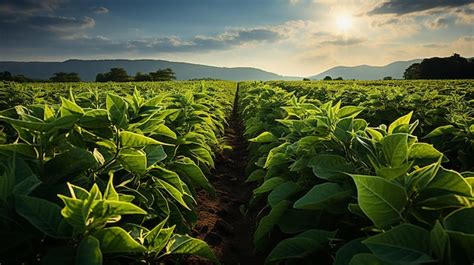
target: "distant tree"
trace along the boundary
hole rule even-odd
[[[151,72],[149,75],[151,76],[153,82],[154,81],[169,81],[177,79],[173,70],[169,68],[165,68],[167,69],[159,69],[155,72]]]
[[[125,82],[130,81],[130,76],[129,78],[128,74],[125,69],[121,68],[111,68],[110,71],[104,74],[101,73],[97,74],[96,78],[96,82],[106,82],[110,81],[117,82]]]
[[[32,79],[20,74],[18,75],[14,75],[12,74],[8,71],[3,71],[5,72],[0,72],[0,81],[5,81],[24,82],[34,82],[43,81],[41,80],[36,80]]]
[[[413,64],[406,69],[404,75],[404,79],[474,79],[474,62],[462,57],[458,54],[453,54],[452,56],[444,58],[437,57],[424,59],[421,63],[417,64]]]
[[[134,81],[140,82],[143,81],[152,81],[152,79],[151,75],[143,73],[144,72],[137,72],[134,78]]]
[[[332,77],[330,76],[326,76],[322,79],[326,81],[332,80]]]
[[[130,81],[130,76],[129,78],[128,74],[125,69],[121,68],[111,68],[109,73],[106,73],[106,77],[111,81],[118,82],[125,82]]]
[[[54,73],[54,76],[49,79],[50,81],[55,82],[80,82],[81,80],[78,73],[71,72],[73,73],[57,72],[59,73]]]
[[[98,82],[107,82],[105,74],[101,73],[100,73],[96,75],[96,77],[95,81]]]
[[[343,80],[343,78],[342,77],[338,77],[333,80]]]
[[[6,71],[2,72],[0,72],[0,80],[3,81],[11,81],[12,77],[12,74],[10,72]]]
[[[384,80],[390,80],[394,79],[390,76],[387,76],[382,79]]]
[[[405,78],[403,79],[420,79],[421,77],[420,68],[420,63],[415,63],[411,65],[405,70],[403,77]]]
[[[309,78],[303,78],[303,81],[311,81],[311,79]]]

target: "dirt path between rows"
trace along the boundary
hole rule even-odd
[[[198,204],[198,221],[193,230],[193,235],[207,242],[224,265],[258,265],[263,264],[263,257],[255,254],[253,244],[253,234],[256,224],[255,215],[252,211],[247,212],[247,206],[251,196],[254,185],[244,182],[246,178],[245,169],[247,165],[247,144],[242,135],[243,128],[237,107],[237,97],[229,124],[225,131],[226,144],[232,147],[217,155],[215,168],[208,178],[216,190],[216,198],[212,198],[204,191],[199,192],[197,200]],[[200,260],[188,261],[188,264],[197,264],[201,265],[210,263]]]

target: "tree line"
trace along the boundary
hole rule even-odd
[[[469,59],[462,57],[456,53],[449,57],[441,58],[437,57],[424,59],[421,63],[416,63],[411,65],[405,70],[404,75],[404,79],[474,79],[474,63],[473,58]]]
[[[167,81],[176,80],[175,74],[173,70],[169,68],[163,69],[158,69],[157,71],[148,73],[139,72],[134,76],[129,76],[125,69],[121,68],[111,68],[109,72],[104,73],[100,73],[96,75],[96,82],[107,82],[111,81],[116,82],[126,82],[133,81],[137,82],[146,81]],[[47,80],[37,79],[30,78],[20,74],[16,76],[8,71],[3,71],[5,72],[0,72],[0,81],[29,82],[80,82],[82,81],[78,73],[72,72],[69,73],[65,72],[60,72],[54,73],[52,77]]]

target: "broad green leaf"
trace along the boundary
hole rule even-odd
[[[121,131],[119,134],[120,142],[123,147],[136,148],[142,148],[148,145],[163,145],[174,146],[171,144],[163,143],[154,139],[141,134],[131,132],[127,131]]]
[[[74,114],[84,114],[84,110],[78,105],[74,102],[63,97],[61,97],[61,106],[60,110],[61,114],[62,117]]]
[[[18,195],[15,198],[15,208],[18,214],[19,214],[30,222],[36,228],[47,235],[54,238],[67,238],[72,235],[70,227],[68,225],[61,216],[61,208],[57,205],[49,201],[40,198]]]
[[[384,228],[396,223],[402,220],[402,212],[407,201],[407,195],[404,189],[400,186],[380,177],[374,176],[352,175],[357,187],[358,195],[358,204],[362,210],[377,227]]]
[[[399,118],[390,124],[388,128],[388,133],[391,134],[392,134],[397,127],[405,125],[409,125],[413,112],[413,111],[406,115]]]
[[[106,107],[109,113],[109,118],[111,122],[120,128],[126,128],[128,124],[128,107],[126,101],[122,98],[116,95],[115,95],[108,93],[106,97]]]
[[[146,153],[147,161],[147,168],[153,165],[158,162],[163,161],[167,156],[166,152],[164,150],[162,145],[149,145],[145,147],[143,151]]]
[[[302,187],[296,183],[292,181],[286,181],[272,190],[268,196],[268,202],[271,207],[274,207],[280,202],[288,199],[293,195],[297,193],[302,190]]]
[[[353,172],[354,167],[349,164],[345,159],[345,158],[337,155],[325,154],[321,154],[319,155],[315,155],[308,164],[312,169],[313,173],[319,178],[331,181],[342,181],[347,179],[348,177],[347,173]]]
[[[471,197],[473,196],[472,188],[471,186],[462,175],[457,172],[453,170],[449,170],[442,167],[440,167],[436,174],[425,188],[428,189],[437,189],[449,191],[462,196]]]
[[[350,189],[344,188],[340,185],[336,183],[324,183],[322,184],[316,185],[302,197],[294,203],[293,207],[297,209],[320,210],[330,207],[335,207],[333,206],[343,200],[347,199],[351,195],[352,191]]]
[[[214,167],[214,163],[213,158],[210,152],[204,148],[200,147],[196,148],[192,148],[188,150],[193,154],[191,155],[199,161],[207,165],[212,168]]]
[[[146,251],[146,248],[133,239],[123,228],[119,227],[110,227],[108,228],[104,228],[94,233],[93,232],[93,236],[99,240],[101,252],[105,254],[112,253],[140,253]]]
[[[18,154],[26,156],[30,158],[36,159],[37,158],[37,154],[36,149],[32,145],[21,143],[17,143],[13,144],[1,144],[0,146],[0,150],[6,150],[10,151],[15,152]]]
[[[47,182],[54,183],[61,181],[65,182],[66,181],[87,171],[87,170],[95,168],[97,166],[97,162],[92,153],[84,149],[77,148],[67,151],[55,156],[55,157],[45,163],[44,167],[45,177]]]
[[[423,228],[410,224],[402,224],[387,231],[371,237],[362,242],[379,258],[387,262],[415,264],[435,262],[431,255],[432,250],[430,244],[430,233]]]
[[[273,142],[278,140],[278,137],[274,136],[271,132],[264,132],[259,135],[258,136],[248,140],[251,142],[260,143],[266,143]]]
[[[167,243],[169,239],[169,236],[163,237],[164,233],[162,233],[164,226],[167,222],[169,218],[166,218],[162,221],[146,234],[145,239],[146,244],[148,248],[148,250],[156,252],[160,252],[162,249]]]
[[[395,167],[401,166],[408,158],[408,134],[402,133],[395,133],[397,134],[392,134],[384,137],[381,142],[382,144],[382,150],[386,161],[390,166]]]
[[[370,253],[369,249],[360,241],[364,240],[359,238],[360,239],[355,239],[348,242],[338,249],[336,253],[336,258],[333,264],[334,265],[348,265],[355,255],[365,253]]]
[[[175,132],[165,125],[164,124],[160,124],[154,129],[153,133],[157,135],[160,135],[168,137],[172,139],[177,139],[177,136]]]
[[[174,235],[170,240],[170,242],[167,247],[167,253],[172,254],[187,254],[199,256],[207,259],[213,262],[218,264],[219,262],[206,242],[202,241],[202,240],[185,235]]]
[[[164,181],[157,178],[154,178],[156,182],[155,183],[160,187],[163,189],[170,195],[178,202],[184,207],[189,210],[191,210],[191,209],[184,200],[184,194],[179,190],[172,185]]]
[[[257,249],[262,247],[262,245],[265,241],[265,237],[270,233],[273,228],[278,222],[282,216],[291,204],[289,201],[282,201],[271,209],[270,213],[261,219],[259,222],[254,235],[254,243]]]
[[[411,146],[410,147],[408,155],[408,159],[437,159],[441,156],[443,156],[443,154],[434,148],[431,144],[423,143],[416,143]]]
[[[364,108],[363,107],[355,106],[345,106],[341,108],[340,108],[338,112],[337,113],[338,118],[353,117],[357,116],[358,114],[364,110]]]
[[[104,200],[97,204],[94,208],[94,210],[97,206],[105,208],[106,209],[106,213],[110,215],[114,215],[137,214],[143,215],[147,214],[147,212],[132,203],[123,201],[118,201]]]
[[[305,257],[324,248],[329,242],[329,240],[335,236],[335,232],[325,231],[324,230],[312,229],[291,238],[285,239],[278,243],[276,247],[272,250],[265,260],[265,264],[270,264],[274,263],[278,261],[290,259],[300,259]]]
[[[262,179],[265,177],[266,171],[263,169],[257,169],[253,171],[246,180],[245,182],[250,182]]]
[[[51,128],[51,124],[43,122],[44,121],[28,121],[16,119],[11,118],[3,116],[0,115],[0,120],[8,123],[15,126],[15,128],[18,127],[38,132],[44,132]],[[18,128],[17,131],[19,131]]]
[[[451,255],[455,260],[459,262],[458,264],[466,264],[471,263],[474,259],[474,253],[472,250],[474,246],[474,208],[462,208],[453,212],[445,218],[444,222],[443,222],[449,236],[451,245]]]
[[[383,177],[384,179],[391,180],[397,179],[402,177],[405,176],[412,166],[412,163],[405,163],[397,167],[387,167],[375,168],[377,176]]]
[[[75,264],[78,265],[102,265],[103,260],[102,255],[100,248],[100,244],[98,239],[94,237],[89,235],[82,239],[77,249]]]
[[[439,221],[436,221],[435,225],[434,225],[432,231],[431,229],[430,236],[431,244],[434,254],[442,261],[449,259],[450,253],[450,245],[449,238],[447,233],[442,226]]]
[[[413,192],[425,189],[427,185],[431,182],[437,173],[440,167],[440,163],[438,162],[424,167],[418,168],[411,172],[407,177],[406,185],[407,189],[409,192]]]
[[[215,191],[214,189],[202,171],[191,159],[187,158],[184,158],[177,160],[172,164],[172,168],[177,172],[185,176],[191,180],[194,185],[204,188],[210,195],[215,195]]]
[[[118,158],[119,161],[123,167],[125,169],[130,172],[134,173],[141,174],[145,173],[147,168],[147,158],[145,152],[141,150],[137,150],[128,148],[125,148],[120,150]]]
[[[366,127],[366,131],[371,137],[371,138],[377,142],[380,142],[383,138],[383,134],[378,131],[372,128],[368,127],[367,129]]]
[[[16,195],[28,195],[37,187],[42,183],[38,178],[38,177],[34,175],[30,175],[18,183],[14,186],[13,193]]]
[[[445,218],[444,223],[446,230],[451,231],[455,231],[463,233],[467,235],[474,236],[474,208],[463,208],[457,210],[453,212]]]
[[[429,138],[436,137],[447,134],[450,134],[456,131],[457,129],[452,125],[445,125],[437,128],[432,131],[427,135],[424,137],[422,138]]]
[[[107,110],[103,109],[94,109],[92,110],[86,111],[84,115],[80,118],[79,123],[82,126],[86,128],[105,128],[111,125],[108,116],[109,112]]]
[[[286,180],[282,178],[276,177],[266,180],[261,186],[260,186],[253,191],[254,194],[259,194],[268,192],[279,186],[281,184],[285,182]]]

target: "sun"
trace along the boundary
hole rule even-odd
[[[336,17],[336,24],[339,29],[345,31],[349,30],[352,26],[353,22],[352,16],[348,15],[340,15]]]

